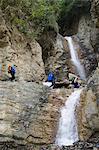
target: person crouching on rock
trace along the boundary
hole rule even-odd
[[[78,77],[76,78],[72,81],[72,86],[73,84],[74,88],[79,88],[80,86],[79,82],[78,81]]]
[[[55,77],[53,72],[49,72],[48,77],[47,75],[47,79],[44,83],[43,81],[43,85],[50,87],[53,87],[55,84]]]
[[[10,65],[8,67],[8,73],[12,74],[11,75],[11,78],[10,78],[12,82],[15,78],[15,72],[16,74],[15,67]]]
[[[51,72],[48,74],[47,81],[47,82],[51,82],[52,83],[52,87],[55,83],[55,77],[53,72]]]

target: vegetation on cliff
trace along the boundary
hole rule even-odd
[[[62,34],[66,34],[64,35],[69,34],[70,36],[70,34],[72,35],[77,33],[77,27],[78,27],[77,23],[78,23],[81,16],[89,13],[90,11],[90,9],[91,5],[90,0],[81,0],[83,1],[79,0],[64,0],[64,2],[62,4],[61,8],[62,8],[60,12],[58,20],[58,24],[60,27],[60,33]]]
[[[19,30],[23,33],[30,36],[30,35],[33,37],[38,37],[36,36],[41,35],[42,32],[46,27],[51,26],[57,33],[58,31],[58,26],[57,21],[61,27],[62,25],[62,21],[64,24],[64,18],[67,18],[67,16],[69,21],[70,20],[67,14],[71,14],[71,18],[73,16],[72,13],[73,11],[74,15],[76,13],[75,9],[72,9],[78,4],[80,8],[84,3],[79,0],[10,0],[8,1],[4,0],[0,0],[0,4],[1,8],[5,15],[5,18],[13,24],[16,25]]]
[[[7,1],[5,0],[1,0],[0,3],[1,8],[3,11],[3,12],[7,14],[6,17],[12,24],[15,24],[20,31],[26,34],[32,34],[32,36],[34,36],[40,34],[46,26],[53,26],[57,32],[58,30],[58,26],[56,22],[57,19],[59,15],[61,9],[61,5],[63,1],[64,0],[53,0],[55,1],[49,0],[20,0],[11,0]],[[32,29],[32,33],[31,31]]]

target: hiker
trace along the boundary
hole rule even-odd
[[[73,88],[79,88],[80,86],[80,84],[78,82],[78,77],[74,79],[71,84],[75,87]]]
[[[55,83],[55,77],[53,72],[51,72],[49,74],[48,73],[47,82],[51,82],[53,86]]]
[[[13,65],[14,66],[9,65],[8,68],[8,74],[9,72],[11,74],[11,78],[10,78],[12,82],[15,78],[15,75],[16,71],[15,70],[15,66]]]
[[[74,79],[78,77],[73,73],[69,72],[68,77],[69,77],[69,81],[72,83],[73,80],[76,80]]]
[[[50,72],[48,75],[47,79],[44,83],[43,81],[43,85],[50,87],[53,87],[55,83],[55,77],[53,72]]]
[[[74,74],[70,72],[69,73],[69,77],[70,87],[77,88],[81,87],[80,86],[79,82],[78,81],[78,76],[77,76]],[[79,81],[80,81],[80,80],[79,79]]]

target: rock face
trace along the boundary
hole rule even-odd
[[[1,80],[6,80],[8,77],[7,70],[8,64],[13,64],[17,66],[17,71],[16,76],[18,80],[35,81],[41,80],[43,79],[45,75],[44,66],[42,59],[42,51],[40,45],[35,41],[34,41],[27,39],[21,34],[18,31],[15,27],[10,27],[6,24],[4,18],[3,20],[3,15],[0,11],[0,59],[1,71],[0,69],[1,75]]]
[[[97,104],[95,95],[94,94],[91,89],[87,91],[86,90],[84,91],[83,92],[81,96],[79,107],[77,111],[78,113],[77,117],[78,123],[78,131],[80,140],[87,140],[94,132],[99,130],[99,112]]]
[[[0,82],[0,121],[0,141],[13,141],[25,144],[30,142],[31,143],[51,143],[52,138],[54,129],[51,128],[55,128],[55,122],[57,114],[57,109],[55,113],[55,107],[50,104],[48,106],[48,97],[47,90],[41,85],[37,85],[39,84],[28,82],[30,83],[23,82],[19,83],[15,82]]]
[[[71,92],[71,88],[70,90],[60,89],[52,89],[51,91],[45,87],[42,86],[42,85],[31,82],[20,82],[0,81],[0,141],[4,142],[8,141],[9,142],[14,141],[20,144],[26,144],[30,143],[35,144],[49,144],[54,143],[55,138],[58,125],[59,113],[59,108],[65,103],[66,99],[70,94]]]
[[[91,14],[92,20],[94,24],[94,30],[92,30],[92,34],[91,38],[92,44],[95,49],[97,56],[98,61],[99,59],[99,39],[98,41],[99,37],[99,4],[98,0],[92,0],[92,4],[91,7],[92,5],[91,10]]]
[[[95,30],[95,28],[93,28],[92,23],[90,16],[83,16],[80,20],[79,24],[78,33],[79,43],[82,50],[84,66],[85,66],[87,76],[91,74],[90,73],[93,71],[91,70],[95,70],[97,66],[97,57],[94,47],[93,49],[93,44],[91,40],[91,38],[93,35],[92,36],[92,31],[94,32],[94,37],[92,38],[95,38],[96,34],[95,36],[96,31],[95,33],[93,30]]]
[[[70,0],[72,1],[64,1],[64,5],[63,9],[60,14],[60,17],[58,21],[59,25],[61,27],[60,29],[60,33],[61,31],[62,35],[74,35],[76,34],[78,30],[78,26],[79,20],[82,15],[84,15],[90,11],[90,0],[74,0],[76,1]]]
[[[87,86],[85,90],[83,92],[81,96],[80,104],[77,112],[78,112],[77,118],[78,120],[78,126],[79,136],[81,140],[85,140],[89,138],[95,131],[99,131],[99,67],[97,67],[97,68],[88,80],[87,82]]]
[[[77,34],[80,40],[80,45],[83,51],[84,59],[84,63],[88,76],[93,71],[91,70],[95,70],[98,64],[97,61],[98,63],[99,57],[98,55],[99,51],[99,28],[98,24],[99,20],[99,4],[97,0],[92,0],[91,3],[91,8],[88,15],[88,12],[87,14],[82,16],[79,22],[78,29],[78,34]]]
[[[95,149],[93,150],[98,150],[98,144],[96,143],[99,143],[99,133],[97,133],[88,140],[84,142],[82,142],[80,141],[71,146],[66,147],[66,146],[61,147],[54,145],[50,144],[52,145],[46,145],[48,146],[44,145],[43,146],[41,145],[36,145],[28,144],[26,145],[18,144],[14,142],[0,142],[0,149],[4,150],[2,149],[13,150],[11,149],[16,150],[84,150],[82,149],[88,150]]]
[[[55,33],[49,32],[43,35],[43,41],[40,41],[41,45],[43,45],[43,59],[44,61],[46,74],[48,74],[49,71],[54,71],[54,73],[57,79],[57,81],[63,80],[65,77],[66,79],[68,67],[69,66],[71,65],[70,56],[70,50],[69,50],[67,42],[64,37],[59,34],[55,35],[54,39],[52,38],[54,34]]]
[[[94,93],[96,97],[97,104],[99,105],[99,63],[98,66],[94,72],[88,80],[87,85],[88,89],[90,89],[91,88]]]

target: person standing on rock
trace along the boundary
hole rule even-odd
[[[8,68],[8,73],[12,74],[11,75],[11,78],[10,78],[12,82],[15,78],[15,74],[16,72],[14,64],[13,66],[9,65]]]

